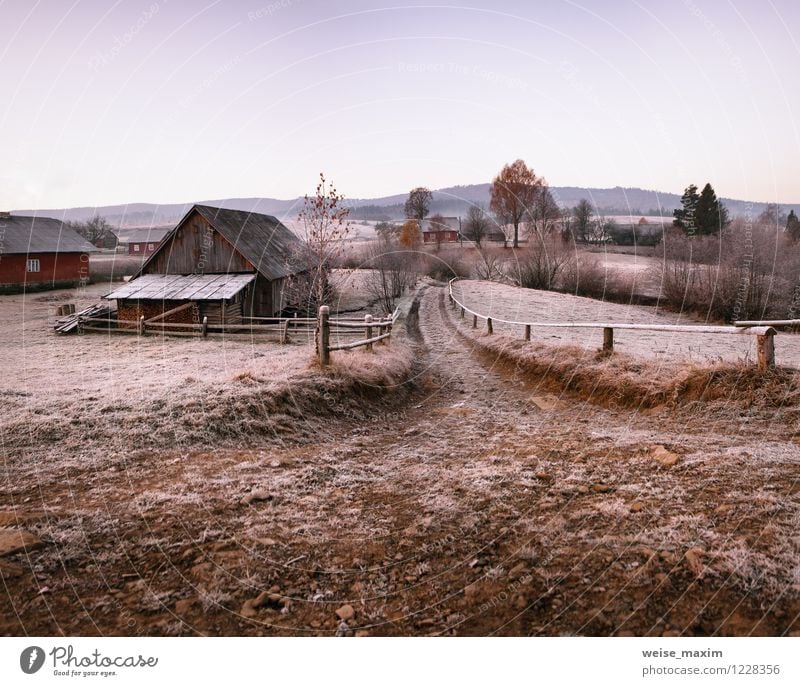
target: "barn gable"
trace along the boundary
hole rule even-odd
[[[195,205],[164,239],[159,247],[142,266],[140,274],[156,273],[169,274],[257,272],[268,281],[285,278],[296,272],[292,266],[303,247],[302,242],[287,228],[273,216],[201,205]]]

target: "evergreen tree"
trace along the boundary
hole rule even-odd
[[[673,211],[674,218],[673,225],[682,229],[690,235],[695,233],[695,222],[694,218],[696,206],[699,199],[697,191],[697,186],[691,184],[685,190],[681,198],[681,208]]]
[[[713,188],[710,183],[707,183],[702,190],[694,208],[694,226],[698,235],[709,235],[718,234],[729,222],[728,214],[727,210],[717,197]]]
[[[786,226],[786,232],[792,242],[796,242],[800,240],[800,222],[794,210],[791,210],[788,216]]]

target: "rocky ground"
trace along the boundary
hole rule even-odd
[[[364,418],[341,414],[311,440],[296,442],[265,436],[242,448],[136,451],[95,469],[91,460],[48,465],[48,447],[5,453],[0,509],[1,634],[283,635],[776,635],[800,632],[800,447],[794,425],[772,422],[768,412],[695,405],[638,412],[605,409],[576,396],[551,392],[517,369],[474,349],[468,328],[447,306],[443,286],[424,286],[407,320],[408,342],[417,356],[412,393]]]

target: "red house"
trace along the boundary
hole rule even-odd
[[[120,245],[127,245],[129,255],[147,257],[155,251],[165,237],[171,230],[172,226],[164,226],[162,227],[146,227],[124,228],[119,229],[114,232]]]
[[[427,244],[429,243],[436,244],[455,242],[459,240],[460,232],[460,223],[458,217],[443,217],[439,214],[429,219],[424,220],[422,227],[423,242]]]
[[[72,229],[59,220],[32,216],[13,216],[6,212],[0,212],[0,292],[13,292],[72,287],[89,279],[89,254],[98,250]]]

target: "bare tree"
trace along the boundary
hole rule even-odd
[[[558,237],[554,236],[541,237],[537,235],[532,238],[531,244],[523,251],[519,251],[517,262],[510,276],[515,284],[521,287],[548,290],[556,288],[561,273],[570,263],[574,256],[573,250]]]
[[[346,240],[352,229],[348,220],[349,209],[344,206],[344,196],[338,193],[333,183],[326,181],[324,174],[320,173],[320,179],[313,197],[305,196],[304,205],[298,216],[302,229],[303,246],[294,255],[294,269],[297,274],[290,286],[295,302],[304,303],[307,310],[313,312],[321,305],[332,300],[334,295],[334,290],[329,277],[331,267],[343,254]]]
[[[95,245],[105,240],[111,234],[112,226],[105,218],[95,214],[93,218],[85,222],[68,222],[68,225],[81,235],[89,242]]]
[[[370,296],[381,304],[387,312],[392,312],[395,307],[396,299],[402,296],[405,290],[415,282],[417,276],[415,254],[402,248],[397,238],[390,235],[385,235],[368,247],[364,256],[363,267],[369,269],[365,282],[365,287]]]
[[[588,242],[591,231],[591,225],[594,212],[591,203],[585,198],[580,200],[576,206],[572,210],[574,221],[574,231],[576,240],[583,242]]]
[[[573,216],[571,208],[565,208],[561,210],[561,220],[560,218],[562,240],[565,242],[571,242],[575,240],[575,237],[573,231]]]
[[[528,211],[529,229],[529,233],[534,233],[541,237],[548,235],[558,224],[562,216],[561,210],[552,195],[544,179],[541,179],[541,184]]]
[[[782,211],[780,205],[773,203],[768,203],[757,219],[760,224],[774,228],[785,225],[787,217]]]
[[[523,160],[519,159],[509,165],[505,165],[501,171],[493,180],[490,190],[491,199],[490,208],[497,216],[501,224],[509,224],[513,226],[513,247],[517,248],[519,244],[519,226],[527,215],[535,200],[542,182],[526,164]]]
[[[375,224],[374,229],[379,237],[390,236],[398,236],[400,229],[395,223],[387,221],[380,221]]]
[[[607,218],[600,214],[596,219],[590,222],[589,227],[589,232],[587,237],[588,241],[598,244],[607,242],[612,233],[619,229],[617,222],[612,218]]]
[[[411,190],[408,198],[405,203],[404,209],[406,218],[416,220],[421,228],[423,221],[430,211],[433,196],[430,190],[424,187],[418,187]]]
[[[502,282],[507,281],[504,267],[505,262],[495,251],[479,248],[479,260],[475,267],[475,273],[478,279],[488,281]]]
[[[482,241],[489,235],[491,225],[490,220],[483,206],[476,204],[469,207],[463,229],[463,233],[465,237],[473,241],[480,249]]]

